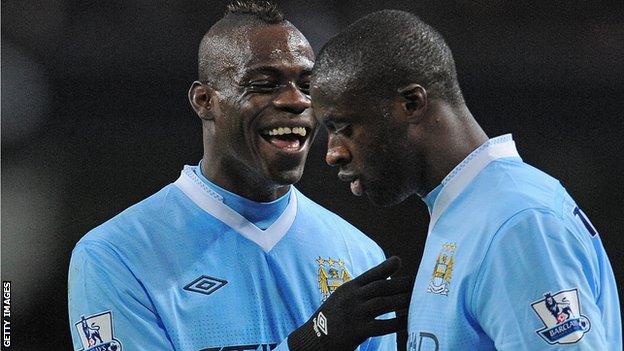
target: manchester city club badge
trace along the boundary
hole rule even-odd
[[[336,260],[332,258],[325,259],[319,256],[316,260],[319,266],[318,271],[318,279],[319,289],[322,295],[322,301],[325,301],[339,286],[348,281],[351,280],[351,276],[346,267],[345,262],[341,259]]]
[[[548,293],[544,294],[544,298],[531,304],[532,308],[537,314],[543,323],[545,327],[536,331],[544,340],[550,344],[570,344],[578,342],[591,328],[591,324],[588,318],[581,314],[581,307],[579,301],[577,289],[570,289],[561,291],[555,294]]]
[[[120,342],[114,338],[113,334],[112,315],[110,311],[100,313],[87,317],[81,315],[81,320],[75,323],[83,348],[79,351],[121,351],[122,347]]]
[[[444,295],[447,296],[448,294],[451,281],[454,262],[454,256],[456,249],[456,243],[444,243],[440,252],[437,257],[432,276],[427,289],[428,293]]]

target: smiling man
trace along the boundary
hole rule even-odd
[[[361,350],[396,350],[395,334],[385,335],[405,327],[406,317],[375,319],[382,314],[407,308],[411,286],[408,279],[386,279],[400,267],[397,257],[384,261],[383,251],[370,239],[342,219],[311,201],[291,185],[300,179],[317,126],[310,109],[309,84],[315,55],[304,36],[272,5],[239,1],[229,6],[226,15],[207,32],[199,47],[199,80],[193,83],[187,95],[202,124],[204,155],[198,166],[186,166],[176,181],[85,235],[73,251],[69,275],[69,311],[75,350],[261,350],[353,350],[360,345]]]
[[[408,315],[408,350],[541,350],[552,349],[581,350],[622,350],[622,332],[616,284],[612,270],[598,233],[583,212],[558,181],[522,161],[510,134],[489,139],[468,110],[460,90],[451,51],[439,33],[411,13],[387,10],[371,14],[354,23],[324,46],[316,63],[312,89],[313,107],[316,115],[329,131],[326,161],[340,168],[339,177],[348,182],[354,195],[365,195],[374,203],[385,206],[398,203],[415,194],[423,199],[431,214],[426,244],[414,287]]]

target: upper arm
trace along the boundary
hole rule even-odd
[[[145,289],[115,251],[104,243],[79,243],[74,250],[69,267],[68,300],[70,327],[75,350],[88,348],[90,342],[96,345],[109,342],[120,343],[127,349],[154,349],[165,350],[173,348]]]
[[[483,330],[495,343],[497,349],[544,349],[566,344],[581,349],[606,349],[605,329],[602,323],[601,312],[596,303],[596,257],[579,236],[564,226],[563,219],[548,211],[526,210],[509,219],[499,230],[492,241],[479,270],[471,299],[471,309]]]

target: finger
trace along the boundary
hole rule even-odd
[[[364,298],[367,298],[379,296],[393,295],[412,291],[414,279],[413,277],[399,277],[395,278],[374,281],[368,284],[361,288],[361,293]]]
[[[352,281],[357,282],[362,286],[377,280],[385,279],[391,275],[399,269],[401,264],[398,256],[393,256],[376,266],[363,273]]]
[[[406,308],[405,308],[398,310],[395,311],[395,315],[398,317],[403,316],[407,316],[408,314],[409,306]]]
[[[378,336],[405,330],[407,329],[407,316],[401,316],[396,318],[388,319],[376,319],[369,323],[367,330],[367,336]]]
[[[404,293],[403,294],[393,295],[373,298],[365,302],[361,305],[361,310],[368,316],[373,318],[386,313],[404,309],[408,308],[412,294]]]

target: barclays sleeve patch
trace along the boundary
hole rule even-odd
[[[78,351],[120,351],[123,349],[120,341],[114,338],[112,319],[112,311],[106,311],[86,317],[83,315],[79,321],[75,323],[83,348]]]
[[[536,331],[548,344],[572,344],[578,342],[591,328],[590,320],[585,316],[581,314],[581,307],[578,295],[578,290],[575,288],[567,290],[563,290],[554,294],[549,292],[544,294],[544,298],[530,304],[544,325],[544,327]]]

